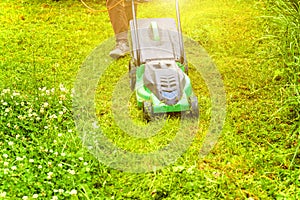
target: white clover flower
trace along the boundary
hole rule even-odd
[[[14,129],[18,130],[20,128],[16,125],[14,125]]]
[[[44,129],[48,129],[49,127],[48,126],[44,126]]]
[[[11,95],[16,96],[20,96],[20,93],[16,92],[12,92],[14,93]]]
[[[10,108],[6,108],[5,111],[6,113],[10,112]]]
[[[86,166],[89,164],[86,162],[84,162],[83,165]]]
[[[8,155],[6,154],[1,155],[5,158],[8,158]]]
[[[7,106],[9,104],[7,102],[3,102],[2,105]]]
[[[29,162],[32,163],[34,162],[34,159],[29,159]]]
[[[28,198],[28,196],[23,196],[22,198],[23,200],[27,200]]]
[[[10,92],[10,89],[8,87],[7,89],[3,89],[2,92],[5,94]]]
[[[63,152],[61,154],[61,156],[65,157],[63,156],[67,155]]]
[[[193,166],[189,167],[186,171],[188,172],[186,173],[193,174],[194,172],[194,170],[196,166]]]
[[[8,144],[10,146],[12,146],[14,143],[15,142],[9,141]]]
[[[6,192],[1,192],[0,195],[1,198],[5,198],[6,194]]]
[[[52,162],[48,162],[48,166],[52,166]]]
[[[4,166],[8,166],[9,164],[10,163],[5,161],[3,164]]]
[[[15,136],[16,138],[17,139],[21,136],[18,134]]]
[[[21,106],[24,106],[24,102],[21,102]]]
[[[4,169],[4,174],[8,174],[9,171],[11,171],[7,168]]]
[[[98,127],[97,122],[93,122],[92,125],[94,129],[95,127],[95,129],[99,128],[99,125]]]
[[[7,127],[10,128],[11,126],[11,124],[9,123],[7,123]]]
[[[58,197],[56,196],[52,196],[51,200],[58,200]]]
[[[81,157],[77,158],[82,161],[83,160],[85,160]]]
[[[58,142],[55,140],[53,140],[54,145],[56,143]]]
[[[60,91],[65,92],[66,92],[66,89],[63,84],[61,84],[59,85]]]
[[[51,153],[53,153],[53,150],[51,149],[48,151]]]
[[[58,191],[59,193],[63,193],[65,191],[63,189],[59,189]]]
[[[16,166],[12,166],[11,168],[12,170],[16,170],[18,168]]]
[[[38,169],[41,169],[43,167],[40,165],[39,164]]]
[[[60,162],[60,164],[58,164],[58,167],[62,167],[63,166]]]
[[[86,172],[89,172],[90,170],[90,168],[88,166],[86,169]]]
[[[38,194],[35,194],[31,197],[34,198],[38,198]]]
[[[44,102],[43,107],[45,107],[45,108],[49,106],[48,102]]]
[[[75,170],[68,170],[68,171],[71,175],[75,175],[76,174]]]
[[[72,131],[72,129],[69,129],[68,132],[71,133]]]
[[[47,174],[47,178],[50,179],[52,178],[53,174],[53,172],[48,172]]]
[[[23,120],[27,117],[25,116],[19,115],[17,118],[21,120]]]
[[[65,113],[63,111],[59,111],[59,115],[63,115]]]
[[[64,103],[60,100],[59,103],[60,104]]]
[[[62,133],[58,133],[58,137],[61,137],[62,135]]]
[[[54,156],[55,154],[57,157],[58,153],[59,152],[54,152]]]
[[[72,195],[76,195],[77,194],[77,190],[73,189],[72,189],[69,194]]]
[[[22,161],[23,159],[20,157],[16,157],[17,162],[18,161]]]
[[[44,108],[42,108],[44,107],[40,108],[40,113],[44,113]]]

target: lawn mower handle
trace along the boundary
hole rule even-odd
[[[185,61],[186,60],[185,57],[184,47],[183,40],[181,24],[180,14],[179,5],[179,1],[177,0],[175,0],[176,6],[177,27],[178,33],[179,42],[180,50],[180,61],[182,64],[186,64]],[[139,67],[140,63],[140,50],[139,37],[137,23],[134,0],[131,0],[132,6],[133,22],[134,27],[136,34],[135,33],[135,38],[137,46],[137,64]],[[151,0],[137,0],[135,1],[142,2],[147,2]],[[126,0],[129,1],[131,1],[130,0]]]

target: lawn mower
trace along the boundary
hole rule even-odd
[[[132,0],[132,6],[133,18],[130,22],[130,36],[131,58],[129,65],[130,88],[135,92],[138,107],[143,109],[145,116],[150,120],[156,116],[160,116],[167,113],[187,113],[190,117],[195,118],[199,117],[198,99],[194,93],[192,87],[191,82],[188,76],[188,66],[184,50],[183,39],[180,21],[179,5],[178,0],[176,0],[176,10],[177,22],[172,18],[151,18],[137,19],[135,9],[134,0]]]

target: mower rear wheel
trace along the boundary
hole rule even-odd
[[[184,67],[184,71],[186,75],[188,75],[188,71],[189,69],[187,63]]]
[[[196,96],[192,96],[191,98],[190,96],[190,115],[193,119],[194,118],[198,119],[199,117],[199,111],[198,100]]]
[[[133,92],[134,91],[136,83],[136,67],[132,62],[131,60],[129,63],[129,72],[130,84],[130,88]]]

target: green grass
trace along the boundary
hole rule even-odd
[[[181,1],[182,25],[184,34],[196,41],[205,48],[216,64],[222,76],[226,91],[227,113],[224,128],[216,146],[205,158],[199,158],[199,151],[210,122],[211,108],[210,95],[204,80],[194,66],[191,66],[190,75],[194,89],[200,101],[201,114],[194,141],[185,153],[174,163],[158,171],[138,174],[118,171],[105,165],[95,158],[82,143],[79,132],[74,124],[72,98],[72,90],[74,82],[82,64],[93,50],[113,34],[107,13],[97,13],[88,11],[80,2],[71,0],[55,1],[3,0],[0,4],[0,98],[0,198],[7,199],[37,198],[42,199],[228,199],[300,199],[299,120],[299,22],[299,17],[293,9],[284,10],[284,1],[271,2],[254,0],[235,1],[231,0]],[[111,64],[98,82],[95,102],[99,125],[112,143],[132,152],[147,152],[161,149],[173,139],[178,130],[178,119],[170,118],[158,134],[148,139],[134,138],[120,128],[114,118],[112,97],[119,82],[119,77],[126,76],[129,56]],[[174,15],[173,9],[167,5],[171,2],[155,0],[151,3],[140,5],[138,13],[140,17],[164,16]],[[141,111],[136,108],[134,98],[131,96],[129,113],[135,125],[147,128],[147,123],[143,120]],[[105,9],[104,1],[99,3],[89,0],[87,3],[97,9]]]

